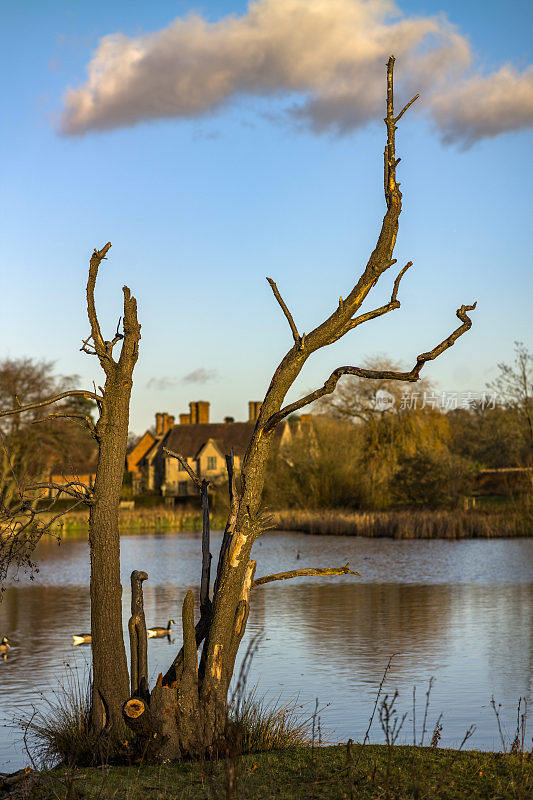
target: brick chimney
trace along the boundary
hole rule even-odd
[[[255,422],[257,419],[263,402],[255,401],[249,401],[248,405],[249,407],[249,422]]]
[[[226,416],[225,418],[224,416],[224,423],[233,423],[235,422],[234,417],[230,416]]]
[[[175,417],[165,412],[163,415],[163,435],[165,434],[174,427]]]
[[[191,424],[205,424],[209,423],[209,402],[203,401],[197,401],[189,403]]]
[[[156,426],[156,436],[161,436],[163,432],[163,414],[158,412],[155,414]]]
[[[179,413],[179,424],[182,425],[190,424],[191,420],[190,414],[181,413],[180,415]]]

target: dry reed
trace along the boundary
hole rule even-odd
[[[284,510],[271,512],[278,530],[299,531],[311,534],[332,535],[345,535],[371,537],[388,537],[398,539],[450,539],[473,538],[507,538],[533,535],[533,524],[524,515],[512,512],[498,513],[474,512],[455,510],[424,510],[356,511],[340,509],[318,510]]]

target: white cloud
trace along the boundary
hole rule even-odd
[[[103,37],[88,67],[88,80],[81,88],[67,90],[61,128],[67,136],[131,125],[144,121],[165,118],[200,118],[241,96],[254,95],[259,97],[291,95],[292,101],[286,113],[317,132],[332,131],[344,134],[383,116],[385,63],[392,52],[397,58],[398,105],[418,91],[424,92],[424,107],[432,111],[446,141],[469,140],[532,124],[530,68],[520,75],[508,67],[483,79],[468,77],[472,58],[469,43],[443,16],[404,16],[391,0],[255,0],[241,17],[232,15],[210,23],[196,13],[176,19],[163,30],[133,39],[119,33]],[[507,106],[513,109],[511,116],[498,118],[497,104],[500,85],[507,91]],[[476,126],[473,122],[478,107],[491,123]],[[492,89],[483,96],[471,88],[477,81]]]
[[[435,98],[433,102],[433,115],[446,143],[458,142],[467,148],[481,138],[493,137],[503,132],[523,129],[533,126],[533,66],[528,67],[521,73],[507,65],[486,77],[478,75],[449,90],[441,96]]]
[[[207,370],[204,368],[199,368],[184,376],[181,380],[182,383],[192,383],[203,384],[214,380],[218,378],[218,374],[216,370]]]
[[[168,376],[164,376],[158,378],[154,377],[150,378],[146,384],[146,388],[158,391],[164,391],[174,387],[176,384],[176,379]]]

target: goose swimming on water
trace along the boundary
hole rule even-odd
[[[1,640],[0,641],[0,653],[4,654],[8,652],[6,651],[11,648],[11,646],[6,636],[3,636]]]
[[[147,634],[148,638],[153,638],[170,637],[171,631],[171,626],[176,622],[172,619],[170,619],[167,624],[167,628],[161,627],[153,627],[147,629]]]
[[[74,646],[78,645],[91,643],[92,639],[91,634],[80,634],[78,635],[72,635],[73,639],[73,644]]]
[[[167,627],[159,627],[155,626],[151,628],[147,629],[147,638],[156,638],[169,637],[171,633],[171,626],[176,623],[172,618],[167,622]],[[84,644],[90,644],[92,641],[92,637],[90,633],[86,633],[84,634],[72,635],[73,641],[73,646],[76,646]],[[3,652],[0,646],[0,652]],[[6,647],[10,647],[8,643]]]

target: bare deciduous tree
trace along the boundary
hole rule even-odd
[[[52,488],[89,508],[89,536],[91,569],[90,590],[93,669],[92,728],[96,733],[104,731],[112,735],[123,729],[122,706],[129,693],[129,680],[123,636],[122,615],[122,589],[120,581],[120,554],[118,520],[120,492],[123,480],[128,433],[129,410],[133,371],[137,360],[140,335],[136,302],[128,287],[124,286],[123,334],[119,333],[120,320],[111,342],[103,339],[96,311],[94,293],[99,268],[112,245],[108,243],[100,250],[95,250],[91,258],[86,293],[90,335],[82,344],[82,351],[97,357],[106,377],[104,388],[98,387],[99,391],[69,390],[48,398],[0,412],[0,418],[43,408],[68,398],[87,398],[96,402],[99,414],[95,425],[90,417],[74,413],[50,414],[47,419],[65,416],[84,421],[96,441],[98,450],[95,480],[93,488],[74,481],[65,486],[42,480],[25,487],[19,503],[3,512],[3,541],[10,541],[14,553],[17,547],[34,546],[40,535],[50,528],[50,523],[40,523],[34,504],[35,493]],[[122,341],[119,359],[114,359],[113,350]],[[30,538],[24,538],[32,530]]]
[[[508,407],[517,411],[525,430],[529,448],[530,460],[533,456],[533,356],[522,342],[515,341],[515,353],[514,366],[504,363],[498,363],[499,375],[489,384],[489,388],[498,393],[500,401]]]
[[[242,463],[239,489],[234,484],[231,458],[227,456],[231,507],[222,541],[212,600],[206,592],[205,574],[209,575],[208,529],[204,531],[204,538],[200,619],[194,626],[193,593],[187,593],[183,608],[183,647],[165,676],[160,676],[157,686],[157,702],[130,700],[124,707],[125,719],[137,730],[152,717],[153,722],[148,727],[162,743],[161,757],[178,757],[185,754],[197,754],[214,747],[223,734],[228,691],[238,650],[246,627],[251,593],[259,584],[310,573],[302,570],[254,579],[256,562],[250,559],[252,545],[267,526],[260,509],[266,466],[277,425],[291,413],[332,392],[343,374],[374,380],[418,381],[423,366],[451,347],[472,326],[468,314],[476,305],[464,305],[456,312],[461,324],[445,339],[430,350],[419,355],[411,371],[345,366],[335,369],[322,386],[299,400],[283,406],[284,399],[309,357],[319,349],[333,343],[358,326],[399,307],[398,294],[401,279],[410,265],[405,265],[396,278],[390,302],[372,311],[358,314],[360,307],[383,273],[395,263],[393,256],[402,204],[402,195],[396,179],[397,160],[395,146],[396,125],[416,96],[395,116],[393,100],[393,55],[387,66],[386,123],[387,135],[384,158],[384,188],[387,207],[376,246],[360,278],[345,299],[341,298],[332,314],[308,334],[299,332],[292,315],[273,280],[267,279],[290,327],[294,343],[277,367],[265,396],[256,425]],[[162,736],[161,713],[174,720],[172,732]],[[340,574],[350,570],[348,566],[327,570],[327,574]],[[197,649],[203,642],[203,649],[198,663]],[[164,704],[160,702],[161,691],[166,691]],[[324,574],[323,568],[318,568],[311,574]]]

